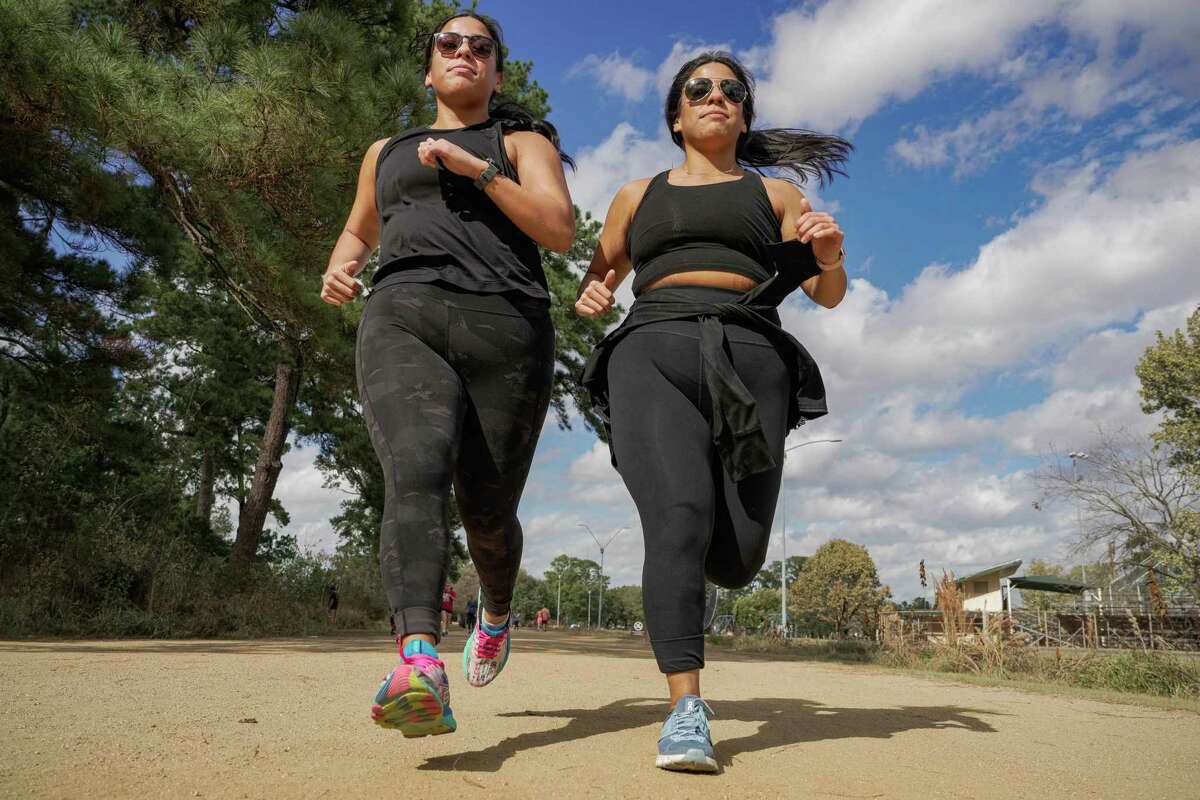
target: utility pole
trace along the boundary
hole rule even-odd
[[[1079,478],[1077,464],[1078,460],[1085,460],[1089,457],[1086,452],[1078,451],[1074,451],[1068,454],[1072,462],[1073,481],[1076,485],[1076,490],[1078,493],[1078,486]],[[1077,495],[1076,500],[1077,522],[1078,533],[1082,544],[1084,535],[1082,523],[1082,504],[1080,499]],[[1086,567],[1087,553],[1085,549],[1081,563],[1081,573],[1082,583],[1086,584],[1087,580],[1086,575]],[[1087,593],[1085,589],[1083,596],[1086,599]]]
[[[558,576],[558,582],[556,606],[556,627],[561,627],[561,601],[562,577],[562,572],[560,569]]]
[[[584,528],[592,537],[598,546],[600,554],[599,595],[597,623],[597,629],[602,627],[603,594],[604,582],[604,558],[606,549],[621,532],[628,530],[628,526],[622,526],[611,535],[606,543],[601,544],[599,540],[589,526],[581,522],[577,525]],[[589,624],[590,622],[590,590],[589,592]]]
[[[787,539],[786,516],[786,492],[783,498],[783,513],[782,526],[783,530],[782,543],[781,582],[781,613],[782,635],[787,639],[788,631],[787,608],[787,554],[786,545]]]

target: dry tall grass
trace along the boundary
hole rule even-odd
[[[950,647],[957,647],[959,640],[967,631],[967,622],[963,607],[963,597],[953,573],[944,571],[942,577],[936,581],[935,590],[937,607],[942,613],[942,619],[946,645]]]

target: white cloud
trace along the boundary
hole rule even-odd
[[[621,97],[632,102],[648,99],[652,88],[656,90],[655,101],[659,103],[663,102],[674,74],[683,63],[705,51],[731,49],[728,43],[709,44],[685,40],[678,40],[673,43],[670,51],[653,71],[637,65],[629,58],[616,51],[607,55],[589,54],[573,65],[567,73],[568,78],[591,77],[603,92]]]
[[[803,8],[781,14],[774,20],[771,43],[751,51],[747,60],[763,65],[764,79],[760,82],[757,100],[762,120],[769,125],[800,125],[826,130],[842,129],[857,124],[891,100],[904,100],[914,97],[934,81],[961,71],[980,71],[1003,60],[1021,33],[1060,4],[1047,0],[1012,3],[963,3],[952,0],[911,0],[899,4],[888,0],[834,0],[815,8]]]
[[[811,553],[831,538],[845,538],[866,545],[876,563],[883,582],[892,586],[896,597],[906,599],[921,593],[917,578],[917,563],[924,558],[931,578],[947,568],[961,575],[974,568],[1012,558],[1028,558],[1036,554],[1050,555],[1071,531],[1071,516],[1053,511],[1034,511],[1036,488],[1025,471],[997,477],[992,467],[965,456],[941,464],[907,464],[882,485],[830,487],[823,477],[787,480],[788,553]],[[768,559],[778,558],[781,551],[775,543]],[[851,453],[850,463],[862,457]]]
[[[655,83],[657,90],[660,104],[665,104],[665,99],[671,83],[676,73],[686,62],[702,53],[712,51],[728,51],[732,49],[728,42],[716,43],[704,43],[692,41],[675,41],[671,50],[658,67],[655,74]]]
[[[1056,389],[1085,389],[1099,385],[1117,385],[1134,379],[1134,367],[1144,350],[1155,342],[1155,332],[1168,332],[1185,327],[1188,316],[1196,309],[1195,303],[1183,302],[1151,310],[1144,315],[1133,330],[1111,329],[1100,330],[1085,337],[1073,346],[1062,359],[1042,371]]]
[[[947,128],[933,129],[920,125],[893,146],[897,157],[916,167],[954,163],[957,175],[983,169],[1001,153],[1038,133],[1052,132],[1070,135],[1079,131],[1079,123],[1116,110],[1122,111],[1106,135],[1125,136],[1153,131],[1160,115],[1197,98],[1196,84],[1200,81],[1200,59],[1196,58],[1195,40],[1200,34],[1200,16],[1177,3],[1130,4],[1103,2],[1044,3],[1042,22],[1063,28],[1071,42],[1063,51],[1047,55],[1029,51],[998,66],[996,76],[1016,90],[1016,97],[1005,105]],[[1137,48],[1118,47],[1120,37],[1136,37]],[[1140,146],[1155,146],[1153,139]]]
[[[588,503],[614,503],[628,500],[629,496],[621,477],[612,466],[609,447],[598,439],[587,452],[573,461],[568,469],[566,477],[571,481],[570,495],[572,499]]]
[[[590,54],[571,67],[567,74],[568,79],[586,76],[592,77],[603,92],[620,96],[629,101],[638,101],[645,98],[655,79],[655,74],[648,70],[637,66],[630,60],[615,52],[605,56]]]
[[[622,122],[615,127],[606,139],[596,146],[582,149],[577,157],[577,169],[568,175],[569,187],[574,203],[597,218],[603,219],[613,198],[620,187],[631,180],[652,176],[682,160],[682,153],[664,133],[659,138],[649,138],[640,133],[630,123]]]

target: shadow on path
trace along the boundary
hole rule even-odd
[[[283,654],[385,652],[395,649],[391,636],[380,632],[349,631],[310,636],[251,639],[139,639],[56,640],[52,639],[0,640],[0,653],[29,653],[214,654],[274,655]],[[515,653],[540,653],[637,658],[653,657],[646,638],[612,633],[537,631],[518,629],[513,635]],[[439,648],[447,659],[461,650],[467,637],[465,631],[455,626]],[[761,657],[753,660],[772,660]]]
[[[106,653],[137,654],[228,654],[247,655],[375,653],[392,651],[395,647],[390,636],[381,632],[351,631],[310,636],[252,639],[135,639],[58,640],[54,639],[0,640],[0,653],[28,653],[83,654]],[[641,659],[653,657],[646,638],[613,632],[577,632],[555,631],[540,632],[519,628],[513,635],[514,657],[523,653],[600,656]],[[797,660],[786,653],[779,657],[769,654],[739,653],[723,648],[710,647],[708,661],[756,661]],[[439,648],[447,659],[462,650],[467,632],[455,627]]]
[[[182,655],[197,654],[226,654],[249,655],[379,653],[395,650],[391,637],[381,632],[347,631],[303,637],[248,639],[121,639],[72,640],[56,639],[0,640],[0,653],[101,654],[105,653]],[[513,634],[514,658],[522,653],[600,656],[639,659],[653,659],[647,638],[618,632],[538,631],[518,628]],[[727,647],[710,645],[705,649],[708,663],[744,662],[805,661],[828,664],[853,664],[852,660],[814,658],[803,652],[762,653],[749,651],[739,652]],[[439,649],[448,660],[462,649],[467,632],[455,627]]]
[[[995,733],[995,728],[977,717],[999,712],[953,706],[903,706],[891,708],[837,708],[798,698],[762,698],[746,700],[712,701],[716,716],[714,726],[716,757],[722,766],[729,766],[740,754],[818,741],[847,738],[888,738],[898,733],[913,730],[957,729],[978,733]],[[552,730],[524,733],[483,749],[431,758],[418,768],[428,770],[497,772],[508,758],[527,750],[580,740],[588,737],[660,724],[666,715],[663,700],[625,698],[596,709],[534,710],[501,714],[501,718],[531,716],[567,719],[567,724]],[[726,740],[719,739],[722,719],[761,723],[757,733]],[[646,736],[646,759],[650,758],[658,727]]]

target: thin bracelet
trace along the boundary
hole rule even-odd
[[[832,271],[838,268],[844,268],[845,256],[845,252],[844,248],[839,248],[839,253],[834,262],[822,262],[821,260],[814,257],[814,259],[819,267],[824,271]]]

